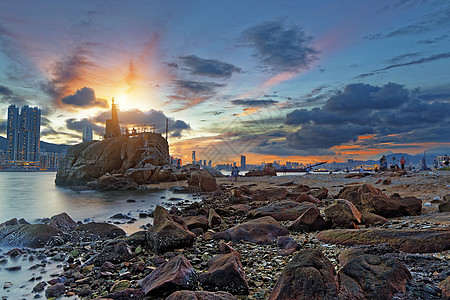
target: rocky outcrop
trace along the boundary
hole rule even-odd
[[[349,201],[358,208],[359,212],[368,211],[385,217],[410,216],[421,215],[422,205],[421,200],[414,197],[408,197],[404,198],[396,197],[389,197],[382,192],[382,191],[367,184],[362,185],[350,186],[345,187],[339,192],[338,197]]]
[[[305,231],[314,231],[326,229],[329,226],[320,213],[319,209],[314,205],[312,205],[289,226],[289,230],[302,232]]]
[[[372,245],[386,243],[398,250],[410,253],[428,253],[445,251],[450,249],[450,229],[446,228],[440,229],[424,229],[420,230],[408,229],[403,230],[397,229],[362,229],[358,230],[350,229],[339,229],[323,231],[317,234],[316,238],[325,243],[348,245],[348,246],[359,245]]]
[[[319,250],[301,250],[294,256],[284,269],[280,277],[275,285],[269,298],[270,300],[319,299],[337,299],[337,294],[338,288],[334,277],[335,273],[334,268],[330,262]]]
[[[211,192],[217,190],[216,178],[214,177],[209,173],[205,170],[198,170],[200,171],[196,171],[192,172],[188,181],[188,185],[191,187],[197,188],[202,191],[207,192]]]
[[[83,143],[70,147],[62,160],[56,176],[55,183],[59,186],[79,186],[84,185],[99,178],[107,173],[112,174],[120,174],[124,175],[129,169],[134,168],[141,169],[147,165],[147,169],[151,169],[155,166],[160,166],[167,162],[168,157],[163,157],[156,151],[150,151],[143,148],[144,144],[148,141],[156,141],[164,148],[168,151],[168,146],[167,142],[160,134],[152,133],[146,133],[135,137],[129,138],[126,136],[122,136],[106,139],[102,141],[95,141]]]
[[[59,214],[52,217],[47,223],[47,225],[49,225],[59,230],[64,231],[69,231],[74,229],[77,225],[77,224],[66,212]]]
[[[213,235],[213,239],[221,239],[230,240],[234,242],[247,241],[259,244],[270,244],[274,242],[277,238],[279,236],[287,235],[289,232],[286,228],[280,225],[278,221],[273,218],[269,216],[266,216],[240,224],[229,229],[223,232],[219,232]]]
[[[146,296],[155,296],[160,297],[166,295],[166,296],[178,290],[193,290],[197,289],[198,283],[198,276],[194,269],[187,259],[183,256],[179,255],[164,263],[158,267],[146,277],[144,279],[141,284],[143,291]]]
[[[326,217],[332,221],[333,225],[341,227],[354,228],[355,223],[360,224],[361,223],[362,215],[354,205],[350,202],[344,199],[337,199],[333,204],[327,207],[324,211]]]
[[[74,234],[78,235],[78,238],[84,240],[95,240],[101,238],[115,238],[121,236],[125,236],[125,231],[118,227],[114,225],[106,223],[102,223],[90,222],[92,223],[81,224],[77,226],[74,230]]]
[[[53,227],[49,225],[43,224],[28,224],[8,225],[2,224],[0,227],[0,241],[5,245],[17,246],[21,246],[35,248],[41,247],[45,246],[50,239],[55,236],[61,236],[63,235],[62,231]]]

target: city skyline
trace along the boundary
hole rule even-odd
[[[111,99],[115,96],[121,126],[154,125],[157,132],[165,133],[165,122],[169,117],[169,139],[171,155],[190,162],[193,150],[200,159],[217,163],[238,162],[243,154],[248,163],[279,160],[308,163],[322,161],[340,161],[375,158],[387,153],[401,152],[415,154],[427,151],[449,153],[450,107],[449,66],[450,26],[450,2],[436,0],[424,1],[400,0],[396,1],[350,1],[339,4],[333,1],[314,3],[307,1],[251,1],[241,2],[173,1],[169,3],[154,1],[138,1],[134,3],[102,1],[80,1],[76,3],[45,1],[33,8],[25,1],[1,2],[0,9],[0,111],[4,118],[0,123],[0,135],[7,137],[7,109],[10,104],[42,107],[42,125],[41,140],[52,143],[73,144],[81,142],[84,128],[92,125],[95,140],[105,130],[104,125],[110,117]]]

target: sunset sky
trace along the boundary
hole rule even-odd
[[[171,154],[190,162],[191,150],[196,150],[198,159],[213,160],[213,164],[239,161],[239,154],[246,154],[250,163],[275,160],[308,162],[375,158],[388,151],[415,154],[427,150],[450,152],[450,4],[449,0],[309,1],[186,1],[0,1],[0,135],[6,136],[6,109],[11,104],[42,107],[41,140],[52,143],[75,144],[80,142],[84,124],[94,124],[96,139],[103,130],[113,96],[119,105],[121,126],[155,124],[158,131],[164,131],[165,117],[169,118]]]

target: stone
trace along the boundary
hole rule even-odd
[[[196,237],[195,234],[188,230],[178,223],[174,221],[173,217],[168,212],[164,207],[157,206],[154,212],[154,226],[149,227],[147,233],[147,238],[149,246],[157,253],[162,253],[173,250],[192,246]]]
[[[47,284],[45,281],[40,281],[42,282],[37,283],[34,287],[32,291],[32,292],[37,293],[42,292]]]
[[[139,188],[139,185],[130,177],[121,175],[121,174],[116,175],[112,175],[108,173],[106,173],[96,180],[90,181],[86,184],[88,188],[93,189],[100,191],[121,190],[125,191],[130,190],[135,190]]]
[[[439,285],[438,285],[442,292],[442,295],[448,298],[450,298],[450,276],[447,277],[447,278],[439,283]]]
[[[102,223],[90,222],[92,223],[80,224],[74,229],[74,233],[79,233],[81,240],[94,240],[107,238],[111,239],[122,236],[125,236],[125,231],[118,227],[114,225],[106,223]]]
[[[46,224],[20,224],[16,225],[0,225],[0,239],[4,245],[17,246],[22,246],[26,247],[37,248],[44,247],[49,240],[54,236],[61,235],[62,237],[62,232],[55,228]]]
[[[385,224],[390,222],[389,220],[383,217],[373,213],[366,211],[365,211],[360,214],[362,214],[362,218],[361,219],[362,224],[369,225],[381,224]]]
[[[324,220],[317,207],[315,205],[310,207],[289,226],[288,229],[292,231],[298,231],[302,232],[307,231],[314,231],[326,229],[328,226],[327,222]]]
[[[252,207],[246,204],[236,204],[229,207],[234,211],[234,214],[239,216],[243,216],[247,215],[248,212],[251,208]]]
[[[345,263],[340,260],[343,267],[338,273],[339,285],[339,297],[342,299],[391,299],[395,293],[405,293],[406,289],[406,284],[412,277],[406,266],[397,259],[371,254],[367,254],[360,250],[355,251],[343,250],[351,254],[343,253],[341,255],[346,257]]]
[[[440,204],[439,205],[439,212],[450,212],[450,202],[444,202]]]
[[[226,292],[219,291],[217,292],[199,291],[194,291],[182,290],[184,291],[179,291],[172,293],[168,298],[167,296],[166,300],[237,300],[239,299],[235,297],[231,294]]]
[[[307,250],[300,250],[290,261],[283,270],[269,297],[270,300],[319,299],[337,299],[337,294],[338,288],[334,277],[335,273],[334,268],[330,261],[318,250],[309,249]]]
[[[295,200],[295,202],[301,203],[305,202],[309,202],[315,204],[319,204],[320,202],[320,200],[312,195],[310,194],[300,194]]]
[[[330,219],[334,225],[342,227],[353,228],[355,223],[361,224],[362,215],[358,210],[350,201],[343,199],[337,199],[333,204],[327,207],[324,211],[326,218]]]
[[[287,236],[278,236],[277,241],[278,253],[283,256],[287,256],[297,251],[301,248],[299,244],[292,239],[291,237]]]
[[[216,191],[217,189],[216,178],[209,174],[207,171],[203,170],[199,170],[191,173],[191,175],[188,181],[188,185],[192,187],[198,188],[205,192],[209,192]]]
[[[219,225],[222,223],[222,219],[221,218],[213,208],[210,208],[208,212],[208,223],[209,227],[213,228],[214,227]]]
[[[76,226],[77,224],[67,213],[63,212],[63,213],[56,215],[51,218],[47,224],[57,229],[65,232],[73,230]]]
[[[127,289],[108,294],[108,295],[102,297],[99,299],[109,299],[118,300],[143,299],[144,297],[144,293],[142,289],[131,288],[127,288]]]
[[[53,285],[52,285],[45,290],[45,294],[47,298],[55,298],[60,296],[64,294],[65,290],[65,286],[61,283],[57,283]]]
[[[209,227],[208,223],[208,219],[206,216],[202,215],[198,215],[196,216],[188,216],[183,218],[186,224],[188,229],[191,230],[195,228],[201,228],[205,230],[207,230]]]
[[[320,200],[327,198],[329,190],[324,187],[322,187],[312,192],[313,196],[316,198]]]
[[[235,251],[227,254],[218,254],[208,261],[208,265],[209,267],[208,272],[201,274],[199,279],[200,283],[204,290],[213,291],[222,290],[234,294],[245,295],[249,293],[249,287],[245,276],[244,269],[241,263],[239,255]]]
[[[179,255],[162,264],[145,277],[141,284],[145,296],[157,296],[159,297],[168,295],[178,290],[193,290],[197,289],[198,283],[198,276],[194,269],[187,259],[183,255]]]
[[[293,201],[285,200],[272,203],[266,206],[251,210],[248,212],[247,216],[251,218],[256,218],[265,216],[269,216],[273,217],[277,221],[295,220],[305,212],[309,208],[315,205],[308,202],[300,203]]]
[[[122,241],[114,245],[108,245],[103,248],[100,253],[97,254],[85,262],[88,265],[93,264],[96,266],[102,266],[106,262],[110,262],[115,264],[128,261],[134,256],[130,248],[126,243]]]
[[[130,219],[132,218],[122,213],[118,213],[110,217],[110,219]]]
[[[213,239],[221,239],[230,240],[234,242],[245,241],[252,242],[258,244],[271,244],[276,240],[278,236],[288,235],[289,231],[284,227],[280,225],[280,223],[270,216],[266,216],[240,224],[228,229],[223,232],[219,232],[213,235]]]
[[[379,229],[371,228],[369,229],[339,229],[322,231],[317,234],[316,238],[325,243],[332,244],[338,244],[350,246],[357,245],[374,245],[383,243],[387,243],[395,249],[409,253],[429,253],[445,251],[450,249],[450,228],[430,229]]]
[[[110,289],[110,292],[113,293],[117,292],[122,291],[129,288],[131,284],[130,281],[126,280],[121,280],[119,281],[114,283]]]
[[[404,198],[396,197],[389,197],[383,193],[380,189],[375,188],[367,184],[361,185],[345,186],[338,194],[338,198],[345,199],[349,201],[358,208],[359,211],[368,211],[385,217],[412,216],[420,215],[422,208],[422,201],[414,197],[408,197]]]

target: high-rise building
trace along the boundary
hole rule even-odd
[[[8,123],[7,127],[8,149],[7,154],[8,160],[15,161],[39,161],[40,133],[41,110],[37,107],[23,106],[19,116],[19,108],[12,104],[8,109]]]
[[[114,97],[112,100],[111,115],[111,119],[107,119],[106,121],[105,138],[116,137],[121,135],[119,122],[118,118],[117,107],[115,103],[114,102]]]
[[[83,142],[87,142],[92,141],[93,137],[93,132],[92,125],[84,125],[83,132]]]
[[[195,163],[196,161],[196,155],[195,151],[192,151],[192,163]]]
[[[246,167],[246,156],[242,155],[241,156],[241,169],[245,169]]]

